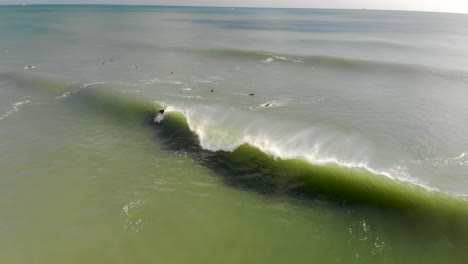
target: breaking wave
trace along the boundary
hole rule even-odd
[[[117,91],[108,85],[101,84],[99,89],[84,89],[74,95],[67,103],[77,104],[113,118],[116,122],[155,128],[161,143],[177,151],[183,151],[196,158],[206,166],[219,170],[231,177],[240,177],[251,186],[277,184],[279,189],[289,189],[323,196],[346,203],[370,205],[391,209],[407,213],[420,212],[448,216],[468,216],[468,205],[465,196],[447,193],[421,185],[410,177],[399,177],[390,171],[376,169],[369,165],[365,158],[372,156],[372,151],[366,148],[366,142],[359,138],[335,133],[320,127],[299,129],[292,124],[283,124],[275,128],[273,122],[254,117],[254,123],[226,111],[221,118],[214,106],[201,105],[198,109],[194,106],[166,105],[161,102],[153,102],[141,97],[135,97]],[[52,95],[64,93],[69,87],[61,83],[30,77],[17,77],[25,87],[32,85],[36,91],[38,86]],[[158,123],[153,123],[160,109],[165,109],[165,117]],[[463,153],[452,158],[457,161],[464,161],[467,154]],[[12,105],[13,111],[23,104],[29,101],[23,101]]]

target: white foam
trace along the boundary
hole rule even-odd
[[[261,61],[261,63],[266,63],[267,64],[272,62],[276,60],[275,59],[271,57],[270,57],[266,59]]]
[[[297,59],[283,57],[281,56],[275,56],[274,58],[278,60],[290,61],[298,63],[303,62],[303,61],[297,58]]]
[[[338,158],[332,154],[325,154],[320,143],[315,143],[311,148],[306,151],[296,149],[288,150],[282,147],[283,145],[290,146],[295,146],[294,142],[296,139],[292,135],[290,143],[286,138],[280,146],[275,142],[266,139],[255,137],[247,136],[241,141],[259,149],[263,152],[272,156],[275,158],[286,159],[301,159],[315,165],[324,165],[322,166],[333,164],[350,169],[362,169],[377,175],[381,175],[394,180],[411,183],[425,188],[429,190],[438,190],[428,186],[416,179],[410,177],[405,173],[393,173],[389,171],[374,169],[369,166],[368,162],[362,161],[348,161]],[[301,135],[297,135],[298,138],[304,137]],[[239,146],[235,146],[231,151]]]
[[[56,97],[56,99],[62,99],[68,97],[73,93],[76,93],[77,91],[77,90],[75,91],[70,91],[65,93],[61,95]]]
[[[133,201],[128,204],[124,205],[122,208],[122,212],[127,216],[131,216],[130,210],[132,209],[136,209],[137,208],[141,205],[145,203],[146,202],[139,200],[135,200],[137,201]]]
[[[68,91],[61,95],[56,97],[56,99],[61,99],[66,98],[86,88],[94,85],[107,83],[108,82],[101,81],[99,82],[95,82],[82,84],[78,89],[73,89],[75,90]]]
[[[138,80],[138,82],[139,82],[143,85],[149,85],[160,82],[158,78],[156,77],[152,79],[148,79]]]
[[[269,57],[266,59],[261,61],[261,63],[270,63],[275,61],[276,60],[288,61],[298,63],[302,63],[303,61],[301,59],[297,58],[288,58],[281,56],[272,56],[274,57]]]
[[[20,106],[24,104],[30,103],[29,99],[24,101],[21,101],[14,103],[11,105],[10,104],[9,110],[2,115],[0,116],[0,120],[2,120],[7,117],[19,111],[20,110]]]
[[[181,81],[175,80],[165,80],[159,79],[156,77],[151,79],[146,79],[138,80],[139,84],[135,84],[138,85],[150,85],[158,83],[174,84],[178,85],[185,84]]]
[[[258,105],[255,107],[254,108],[267,108],[282,107],[287,105],[287,102],[283,101],[278,101],[274,100],[276,101],[268,101],[259,105]],[[249,107],[252,111],[253,109],[252,107]]]
[[[173,94],[171,93],[163,93],[170,96],[171,96],[183,98],[196,99],[205,99],[205,98],[201,96],[197,96],[193,95],[194,96],[188,95]]]
[[[458,160],[462,159],[466,157],[468,157],[467,155],[468,153],[466,152],[461,153],[458,157],[456,157],[452,159]]]
[[[219,76],[211,76],[209,77],[208,78],[208,79],[221,81],[225,79],[224,78]]]
[[[159,82],[163,83],[174,84],[180,85],[184,83],[180,81],[175,81],[165,80],[165,81],[163,80]]]
[[[450,157],[449,158],[443,157],[429,158],[421,160],[412,160],[410,161],[412,164],[419,165],[423,164],[427,166],[442,168],[442,167],[457,166],[468,166],[468,153],[464,152],[459,155],[460,156]]]
[[[107,82],[101,81],[98,82],[86,83],[81,85],[80,88],[86,88],[90,86],[98,84],[103,84]]]
[[[192,76],[191,81],[197,83],[212,83],[213,81],[212,77],[210,80],[210,78],[206,79],[202,79],[195,76]]]

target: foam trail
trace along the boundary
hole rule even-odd
[[[424,164],[426,166],[430,166],[436,168],[438,168],[450,166],[464,166],[468,165],[468,152],[464,152],[459,155],[460,156],[452,157],[444,157],[428,158],[421,160],[411,160],[410,163],[418,165]]]
[[[288,102],[282,101],[278,101],[274,100],[276,101],[269,101],[261,104],[255,107],[256,108],[264,108],[281,107],[285,106],[289,103]],[[250,107],[251,110],[253,110],[253,107]]]
[[[70,91],[65,93],[61,95],[56,97],[56,99],[61,99],[66,98],[73,94],[78,92],[79,91],[78,89],[76,90]]]
[[[185,84],[181,81],[175,80],[163,80],[156,77],[151,79],[146,79],[138,80],[139,83],[134,85],[137,85],[135,86],[142,85],[150,85],[158,83],[173,84],[180,85]]]
[[[20,106],[24,104],[30,103],[30,101],[28,100],[24,101],[17,102],[15,103],[10,106],[8,111],[6,112],[1,116],[0,115],[0,120],[2,120],[7,117],[19,111],[20,110]]]
[[[271,57],[269,57],[266,59],[261,61],[261,63],[270,63],[274,61],[275,61],[275,59]]]
[[[196,96],[182,95],[170,93],[165,93],[165,95],[169,95],[170,96],[183,98],[196,99],[205,99],[204,97],[200,96]]]
[[[101,81],[99,82],[95,82],[82,84],[80,87],[81,88],[86,88],[90,86],[98,84],[103,84],[107,82]]]
[[[267,64],[273,62],[277,60],[286,61],[288,61],[296,63],[300,63],[304,62],[303,60],[296,58],[287,58],[283,56],[282,56],[274,55],[276,56],[269,57],[261,61],[261,63],[265,63]]]
[[[78,89],[75,89],[71,91],[65,92],[65,93],[61,95],[56,97],[56,99],[62,99],[71,96],[71,95],[76,93],[90,86],[100,84],[104,84],[108,82],[101,81],[99,82],[95,82],[82,84]]]
[[[214,81],[205,79],[200,79],[194,76],[193,76],[191,80],[192,82],[197,83],[211,83]]]

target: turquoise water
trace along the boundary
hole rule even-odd
[[[192,263],[309,263],[464,263],[468,241],[467,215],[468,169],[468,81],[467,16],[456,14],[378,11],[110,6],[29,6],[0,8],[0,257],[7,263],[81,263],[85,262]],[[166,110],[163,117],[156,116],[161,108]]]

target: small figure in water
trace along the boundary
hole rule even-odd
[[[212,88],[210,92],[214,92],[214,88],[213,90]]]
[[[157,116],[155,117],[154,122],[160,123],[163,120],[164,116],[165,110],[159,110]]]
[[[174,75],[174,72],[171,72],[171,75]]]
[[[250,93],[249,96],[255,96],[255,94],[254,93]]]

